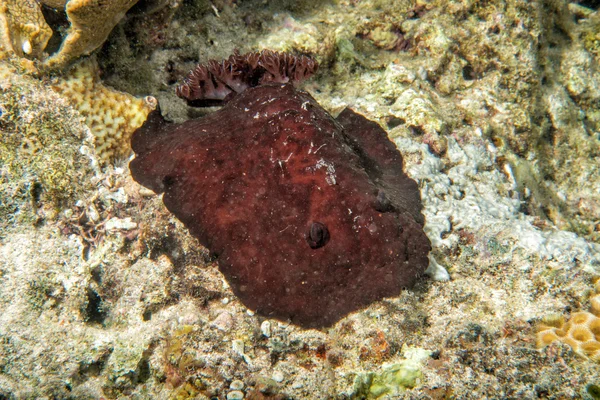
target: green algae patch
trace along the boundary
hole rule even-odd
[[[383,396],[397,396],[409,389],[416,387],[422,382],[423,375],[422,371],[423,367],[423,362],[431,356],[431,351],[419,348],[411,347],[404,345],[402,349],[402,354],[406,359],[394,364],[385,366],[380,373],[375,373],[371,372],[358,375],[355,379],[354,393],[352,398],[356,398],[377,399]]]
[[[420,370],[419,366],[409,362],[403,362],[401,363],[392,365],[383,371],[381,375],[376,375],[369,390],[369,394],[374,397],[377,398],[385,394],[395,395],[402,392],[408,388],[412,388],[416,386],[418,379],[422,377],[422,373]]]

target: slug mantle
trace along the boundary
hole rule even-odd
[[[330,326],[344,316],[382,298],[397,295],[405,287],[411,286],[427,267],[430,243],[423,231],[424,218],[417,184],[404,173],[402,156],[380,126],[347,108],[334,119],[307,93],[296,90],[291,83],[275,83],[271,80],[236,92],[219,111],[205,117],[176,124],[166,122],[158,111],[153,111],[145,123],[133,134],[132,145],[136,157],[130,164],[132,175],[137,182],[163,195],[164,205],[216,256],[220,270],[228,280],[234,292],[247,307],[263,316],[288,321],[307,328]]]

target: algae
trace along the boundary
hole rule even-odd
[[[1,66],[4,78],[0,82],[0,104],[2,108],[0,119],[0,129],[2,133],[0,144],[0,164],[2,185],[0,185],[0,221],[1,226],[37,223],[43,216],[37,212],[41,208],[45,209],[43,215],[51,218],[60,210],[74,204],[79,197],[92,187],[91,179],[94,175],[94,155],[91,149],[92,142],[87,129],[81,122],[79,115],[70,108],[68,104],[35,78],[25,75],[16,75],[12,66],[4,61]]]

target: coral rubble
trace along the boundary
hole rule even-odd
[[[5,63],[0,63],[0,128],[1,132],[0,149],[0,226],[18,226],[22,224],[32,224],[46,217],[53,218],[61,208],[73,205],[77,198],[91,188],[91,179],[96,171],[98,162],[93,149],[93,138],[81,122],[78,113],[71,108],[68,102],[38,80],[29,76],[16,74],[15,68]]]

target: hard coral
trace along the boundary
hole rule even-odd
[[[538,347],[544,347],[556,341],[560,341],[572,347],[575,352],[589,358],[594,361],[600,362],[600,279],[596,283],[596,294],[590,298],[591,306],[591,312],[582,311],[573,314],[569,320],[565,323],[564,318],[548,318],[543,323],[538,326],[537,341]]]
[[[62,68],[80,56],[90,53],[102,45],[116,24],[122,19],[125,13],[139,0],[39,0],[40,3],[52,8],[64,10],[70,23],[66,36],[58,52],[47,59],[45,63],[49,68]],[[0,25],[2,41],[2,46],[5,51],[22,56],[41,57],[51,35],[52,31],[44,19],[38,1],[32,0],[0,0]]]
[[[45,21],[40,8],[35,0],[18,0],[14,1],[6,0],[0,0],[0,24],[3,42],[2,44],[6,51],[13,52],[21,56],[25,54],[36,57],[40,56],[48,41],[52,35],[52,31]]]
[[[227,59],[220,62],[212,59],[205,64],[199,64],[176,90],[176,94],[180,97],[187,100],[190,105],[207,105],[213,103],[220,103],[228,100],[234,95],[243,91],[248,88],[272,82],[277,83],[297,82],[312,76],[318,68],[318,62],[306,56],[299,56],[268,50],[264,50],[259,53],[255,52],[240,55],[237,51]]]
[[[153,97],[137,98],[126,93],[120,92],[103,85],[98,76],[98,68],[94,59],[89,59],[78,64],[71,69],[64,78],[57,79],[52,87],[56,91],[71,101],[72,105],[85,117],[86,124],[94,135],[96,151],[103,162],[109,162],[119,158],[124,158],[130,154],[129,140],[134,130],[141,126],[150,111],[156,107],[156,101]]]

